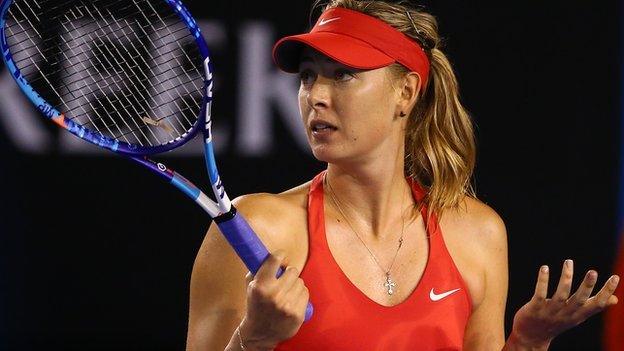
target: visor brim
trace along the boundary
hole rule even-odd
[[[359,69],[374,69],[388,66],[396,61],[392,58],[363,41],[346,35],[327,32],[316,32],[286,37],[278,41],[273,48],[273,59],[276,65],[282,70],[289,73],[298,73],[302,49],[307,46],[348,67]]]

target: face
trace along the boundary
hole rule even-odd
[[[302,54],[299,70],[300,81],[299,98],[300,111],[312,151],[317,159],[327,162],[349,161],[362,162],[370,158],[387,157],[388,153],[403,147],[404,119],[397,117],[398,93],[392,83],[390,71],[387,67],[365,71],[349,68],[307,47]]]

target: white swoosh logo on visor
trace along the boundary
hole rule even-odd
[[[337,17],[328,19],[323,19],[319,22],[319,26],[322,26],[326,24],[334,21],[340,19],[340,17]]]
[[[436,294],[434,293],[434,289],[432,288],[430,292],[430,299],[433,301],[438,301],[460,290],[459,288],[457,289],[451,290],[440,294]]]

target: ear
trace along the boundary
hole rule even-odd
[[[418,100],[420,93],[421,85],[421,81],[420,77],[417,73],[413,72],[408,72],[404,77],[399,80],[399,84],[397,87],[397,92],[399,93],[395,115],[399,116],[401,112],[409,115]]]

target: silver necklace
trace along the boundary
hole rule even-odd
[[[367,250],[375,262],[384,273],[385,275],[385,281],[383,285],[387,290],[388,295],[392,295],[394,293],[397,286],[396,282],[392,280],[391,275],[391,270],[394,264],[397,257],[399,251],[402,246],[403,242],[403,237],[405,226],[405,220],[403,212],[401,216],[402,220],[402,228],[401,235],[399,239],[398,247],[390,266],[387,270],[381,265],[376,257],[363,240],[353,226],[343,211],[341,202],[337,198],[333,189],[326,176],[325,181],[329,187],[330,191],[330,195],[335,206],[339,211],[349,226],[356,236]],[[403,198],[401,204],[401,208],[403,211]]]

